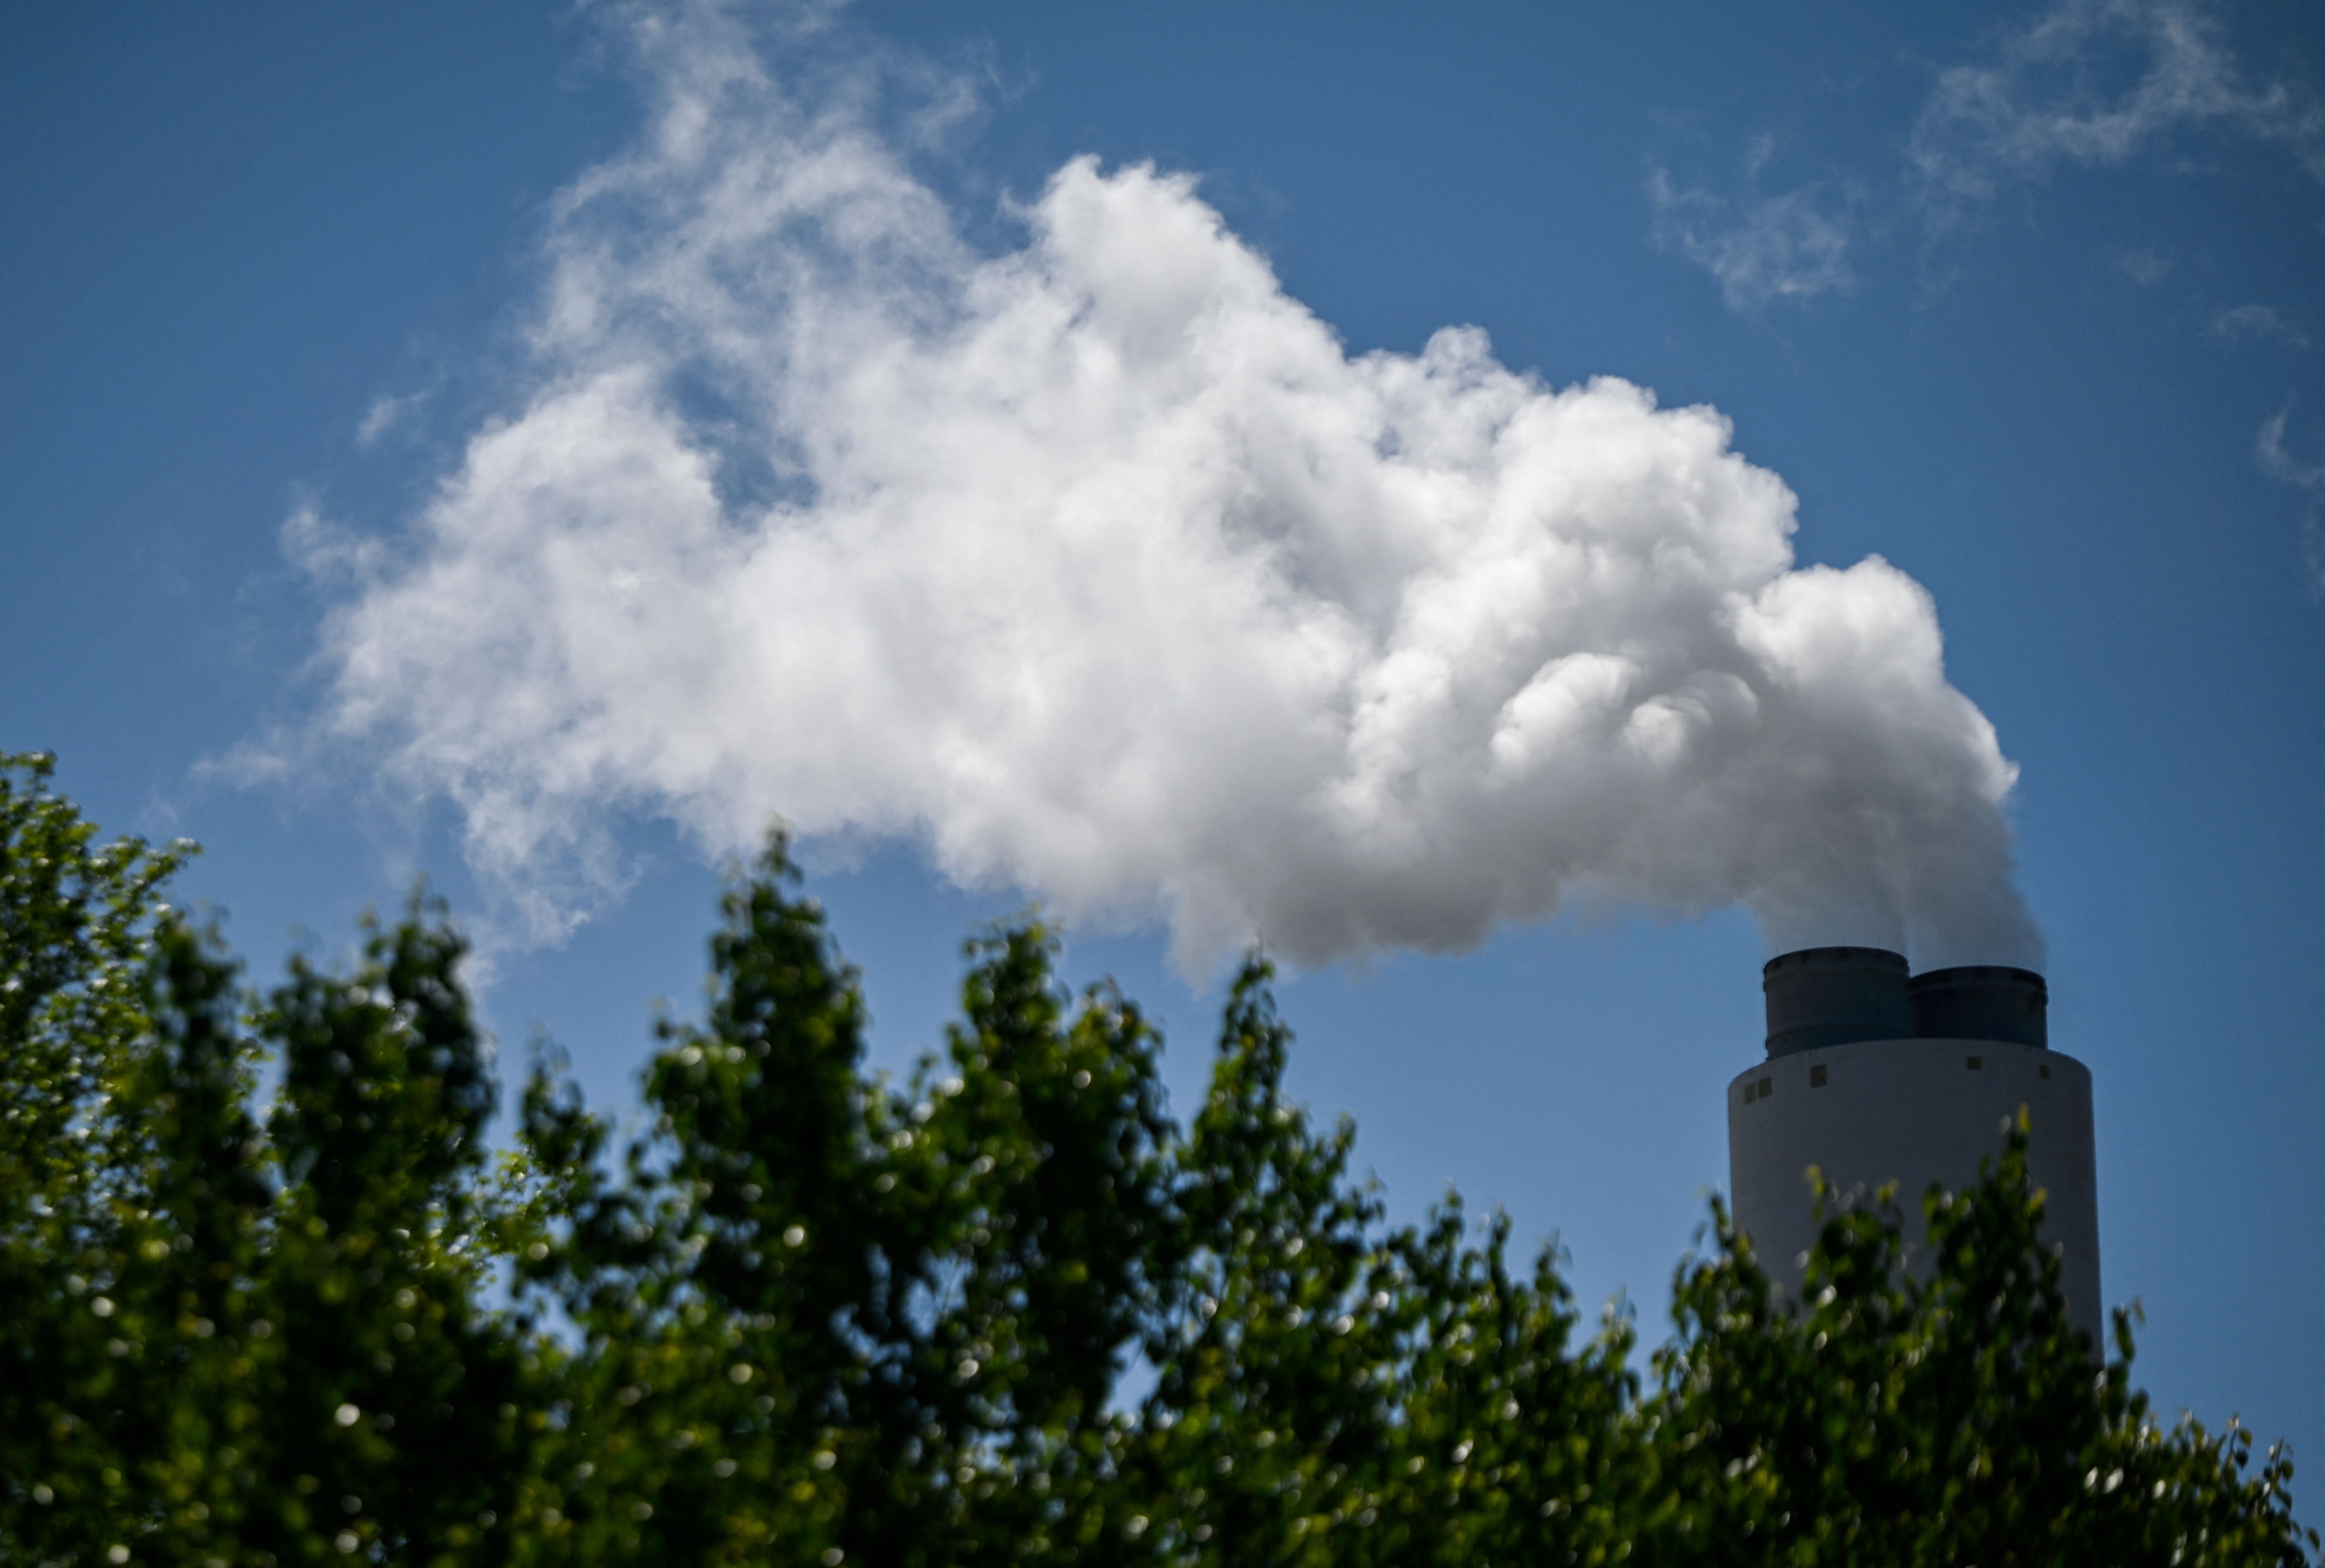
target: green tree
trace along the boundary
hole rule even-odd
[[[463,945],[440,906],[420,899],[337,971],[302,962],[268,995],[247,992],[220,945],[160,901],[181,851],[98,844],[35,757],[0,762],[0,1560],[12,1563],[2308,1563],[2318,1541],[2291,1514],[2289,1457],[2188,1422],[2161,1426],[2129,1382],[2130,1323],[2118,1314],[2109,1363],[2067,1324],[2019,1133],[1973,1190],[1925,1195],[1933,1267],[1903,1271],[1895,1199],[1828,1213],[1800,1307],[1783,1306],[1718,1207],[1673,1281],[1677,1335],[1642,1361],[1626,1317],[1585,1325],[1552,1254],[1514,1268],[1504,1220],[1473,1224],[1456,1198],[1403,1227],[1349,1173],[1354,1129],[1319,1126],[1283,1092],[1291,1044],[1255,958],[1230,992],[1206,1098],[1183,1128],[1165,1109],[1157,1031],[1112,987],[1065,993],[1048,933],[1026,925],[971,942],[959,1024],[900,1082],[867,1070],[862,994],[779,839],[726,895],[704,1019],[662,1026],[642,1081],[646,1130],[623,1144],[545,1056],[529,1075],[505,1151],[488,1149],[496,1074],[458,980]]]

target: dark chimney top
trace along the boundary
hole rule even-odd
[[[1909,991],[1913,1034],[1918,1038],[1987,1040],[2042,1047],[2047,1047],[2047,985],[2042,976],[2028,970],[2002,966],[1962,966],[1926,972],[1913,978]]]
[[[1903,1038],[1912,1032],[1906,959],[1895,952],[1867,947],[1831,946],[1801,950],[1771,959],[1763,969],[1767,1025],[1766,1049],[1772,1057],[1803,1050],[1868,1040]]]
[[[1905,957],[1886,949],[1832,946],[1800,950],[1773,958],[1764,968],[1768,1055],[1773,1057],[1805,1050],[1873,1040],[1946,1038],[2047,1047],[2047,986],[2042,975],[2020,968],[1979,965],[1950,967],[1910,977]]]

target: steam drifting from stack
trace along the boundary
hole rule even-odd
[[[2038,962],[2040,940],[2013,885],[2003,802],[2015,776],[1982,714],[1946,682],[1930,596],[1886,562],[1792,570],[1793,494],[1730,450],[1728,420],[1612,378],[1558,390],[1501,366],[1477,329],[1444,329],[1418,355],[1348,355],[1180,176],[1075,160],[1024,210],[1022,248],[980,253],[881,125],[869,67],[805,94],[773,80],[721,12],[642,10],[625,23],[653,99],[641,143],[579,180],[558,207],[523,395],[473,437],[400,546],[351,549],[302,513],[293,544],[351,574],[325,629],[326,733],[378,759],[397,789],[457,804],[473,866],[546,938],[619,889],[614,826],[625,813],[666,814],[712,851],[749,845],[778,813],[804,833],[918,835],[953,878],[1031,888],[1067,918],[1166,918],[1181,960],[1198,966],[1255,936],[1308,963],[1390,945],[1455,950],[1579,895],[1681,912],[1746,903],[1776,950],[1844,942],[1909,948],[1922,964]]]

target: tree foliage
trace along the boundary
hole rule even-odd
[[[1049,934],[1025,925],[971,943],[959,1023],[903,1083],[867,1072],[862,995],[778,839],[726,895],[706,1019],[662,1026],[642,1084],[649,1130],[625,1143],[546,1062],[530,1074],[505,1149],[488,1147],[496,1075],[458,978],[463,945],[442,909],[421,899],[338,970],[301,963],[264,997],[245,992],[218,941],[160,901],[181,852],[97,842],[35,757],[0,769],[0,1561],[32,1563],[2307,1563],[2318,1540],[2292,1517],[2289,1456],[2188,1421],[2161,1425],[2129,1383],[2130,1324],[2117,1314],[2109,1363],[2068,1324],[2018,1134],[1976,1189],[1926,1196],[1933,1269],[1902,1270],[1894,1204],[1830,1208],[1799,1306],[1784,1306],[1718,1207],[1674,1280],[1676,1337],[1642,1360],[1626,1316],[1584,1322],[1551,1253],[1514,1266],[1503,1219],[1475,1224],[1452,1198],[1419,1227],[1395,1226],[1349,1169],[1354,1130],[1320,1127],[1283,1091],[1290,1042],[1256,958],[1234,984],[1205,1101],[1183,1127],[1164,1106],[1157,1031],[1111,986],[1064,993]]]

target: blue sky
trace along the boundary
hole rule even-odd
[[[933,1044],[967,932],[1040,896],[1072,912],[1070,973],[1116,975],[1166,1020],[1180,1102],[1199,1084],[1223,943],[1247,919],[1316,960],[1283,986],[1302,1098],[1359,1121],[1359,1155],[1410,1216],[1450,1184],[1566,1246],[1586,1301],[1626,1289],[1657,1334],[1668,1274],[1725,1171],[1720,1087],[1755,1056],[1769,875],[1738,835],[1824,831],[1765,773],[1708,817],[1582,745],[1568,794],[1447,796],[1422,725],[1381,732],[1415,755],[1352,810],[1352,838],[1277,853],[1308,762],[1228,670],[1317,667],[1388,713],[1414,659],[1482,679],[1459,637],[1486,613],[1454,593],[1438,641],[1366,642],[1366,606],[1421,579],[1503,585],[1516,567],[1425,538],[1434,576],[1333,534],[1338,494],[1371,505],[1411,477],[1379,434],[1287,480],[1218,442],[1281,415],[1293,446],[1435,364],[1394,436],[1414,444],[1460,385],[1577,421],[1637,469],[1574,480],[1582,512],[1660,528],[1700,493],[1732,548],[1704,592],[1770,593],[1772,539],[1899,648],[1924,623],[1867,556],[1926,588],[1945,650],[1876,691],[1853,656],[1820,666],[1852,721],[1885,741],[1866,801],[1938,801],[1934,839],[1871,842],[1928,886],[2015,829],[2018,886],[2047,939],[2054,1040],[2096,1073],[2106,1290],[2146,1308],[2140,1379],[2159,1400],[2325,1451],[2325,1152],[2312,1109],[2325,1098],[2325,841],[2316,828],[2325,687],[2325,34],[2302,5],[1629,7],[1127,5],[862,4],[806,34],[771,13],[734,40],[644,8],[228,5],[178,14],[28,4],[0,17],[0,508],[12,678],[0,689],[0,745],[57,751],[63,783],[106,827],[205,843],[189,881],[264,975],[294,941],[329,953],[425,870],[495,947],[486,1005],[510,1058],[545,1030],[603,1102],[622,1102],[657,998],[693,1005],[724,835],[768,807],[811,825],[818,887],[869,984],[884,1060]],[[1120,346],[1105,311],[1183,263],[1227,326],[1214,358],[1092,400],[1006,352],[1025,320],[1065,298],[1046,364]],[[1282,606],[1203,618],[1254,578],[1146,524],[1186,475],[1224,476],[1297,567]],[[1583,599],[1617,623],[1550,696],[1739,654],[1649,574],[1647,591]],[[723,174],[838,168],[888,248],[867,248],[818,208],[726,251]],[[946,622],[877,615],[887,584],[958,594],[1034,649],[987,658]],[[837,540],[890,540],[782,568],[716,553],[781,507]],[[945,729],[958,702],[1063,668],[1077,680],[1027,687],[1079,725]],[[648,583],[635,617],[543,589],[567,536],[596,541],[586,580]],[[584,651],[668,623],[684,656],[575,677]],[[1586,388],[1604,375],[1732,420],[1732,449],[1676,417]],[[1486,765],[1535,763],[1542,701],[1513,699]],[[709,153],[672,152],[670,108],[708,91]],[[1372,847],[1406,828],[1451,849],[1382,872]],[[1461,367],[1414,358],[1448,326],[1487,334]],[[766,581],[806,606],[717,608],[727,584]],[[1989,940],[1977,912],[1916,927],[1930,948]],[[971,478],[920,453],[979,455],[998,430],[1009,453]],[[1718,690],[1682,682],[1662,694],[1717,729]],[[551,627],[578,627],[555,680],[532,678]],[[700,88],[728,43],[762,85]],[[878,664],[818,663],[861,627]],[[1552,433],[1533,451],[1558,473],[1579,438]],[[551,705],[536,746],[509,693]],[[1524,498],[1525,452],[1487,476]],[[1150,392],[1192,422],[1142,424]],[[923,317],[985,330],[932,344]]]

